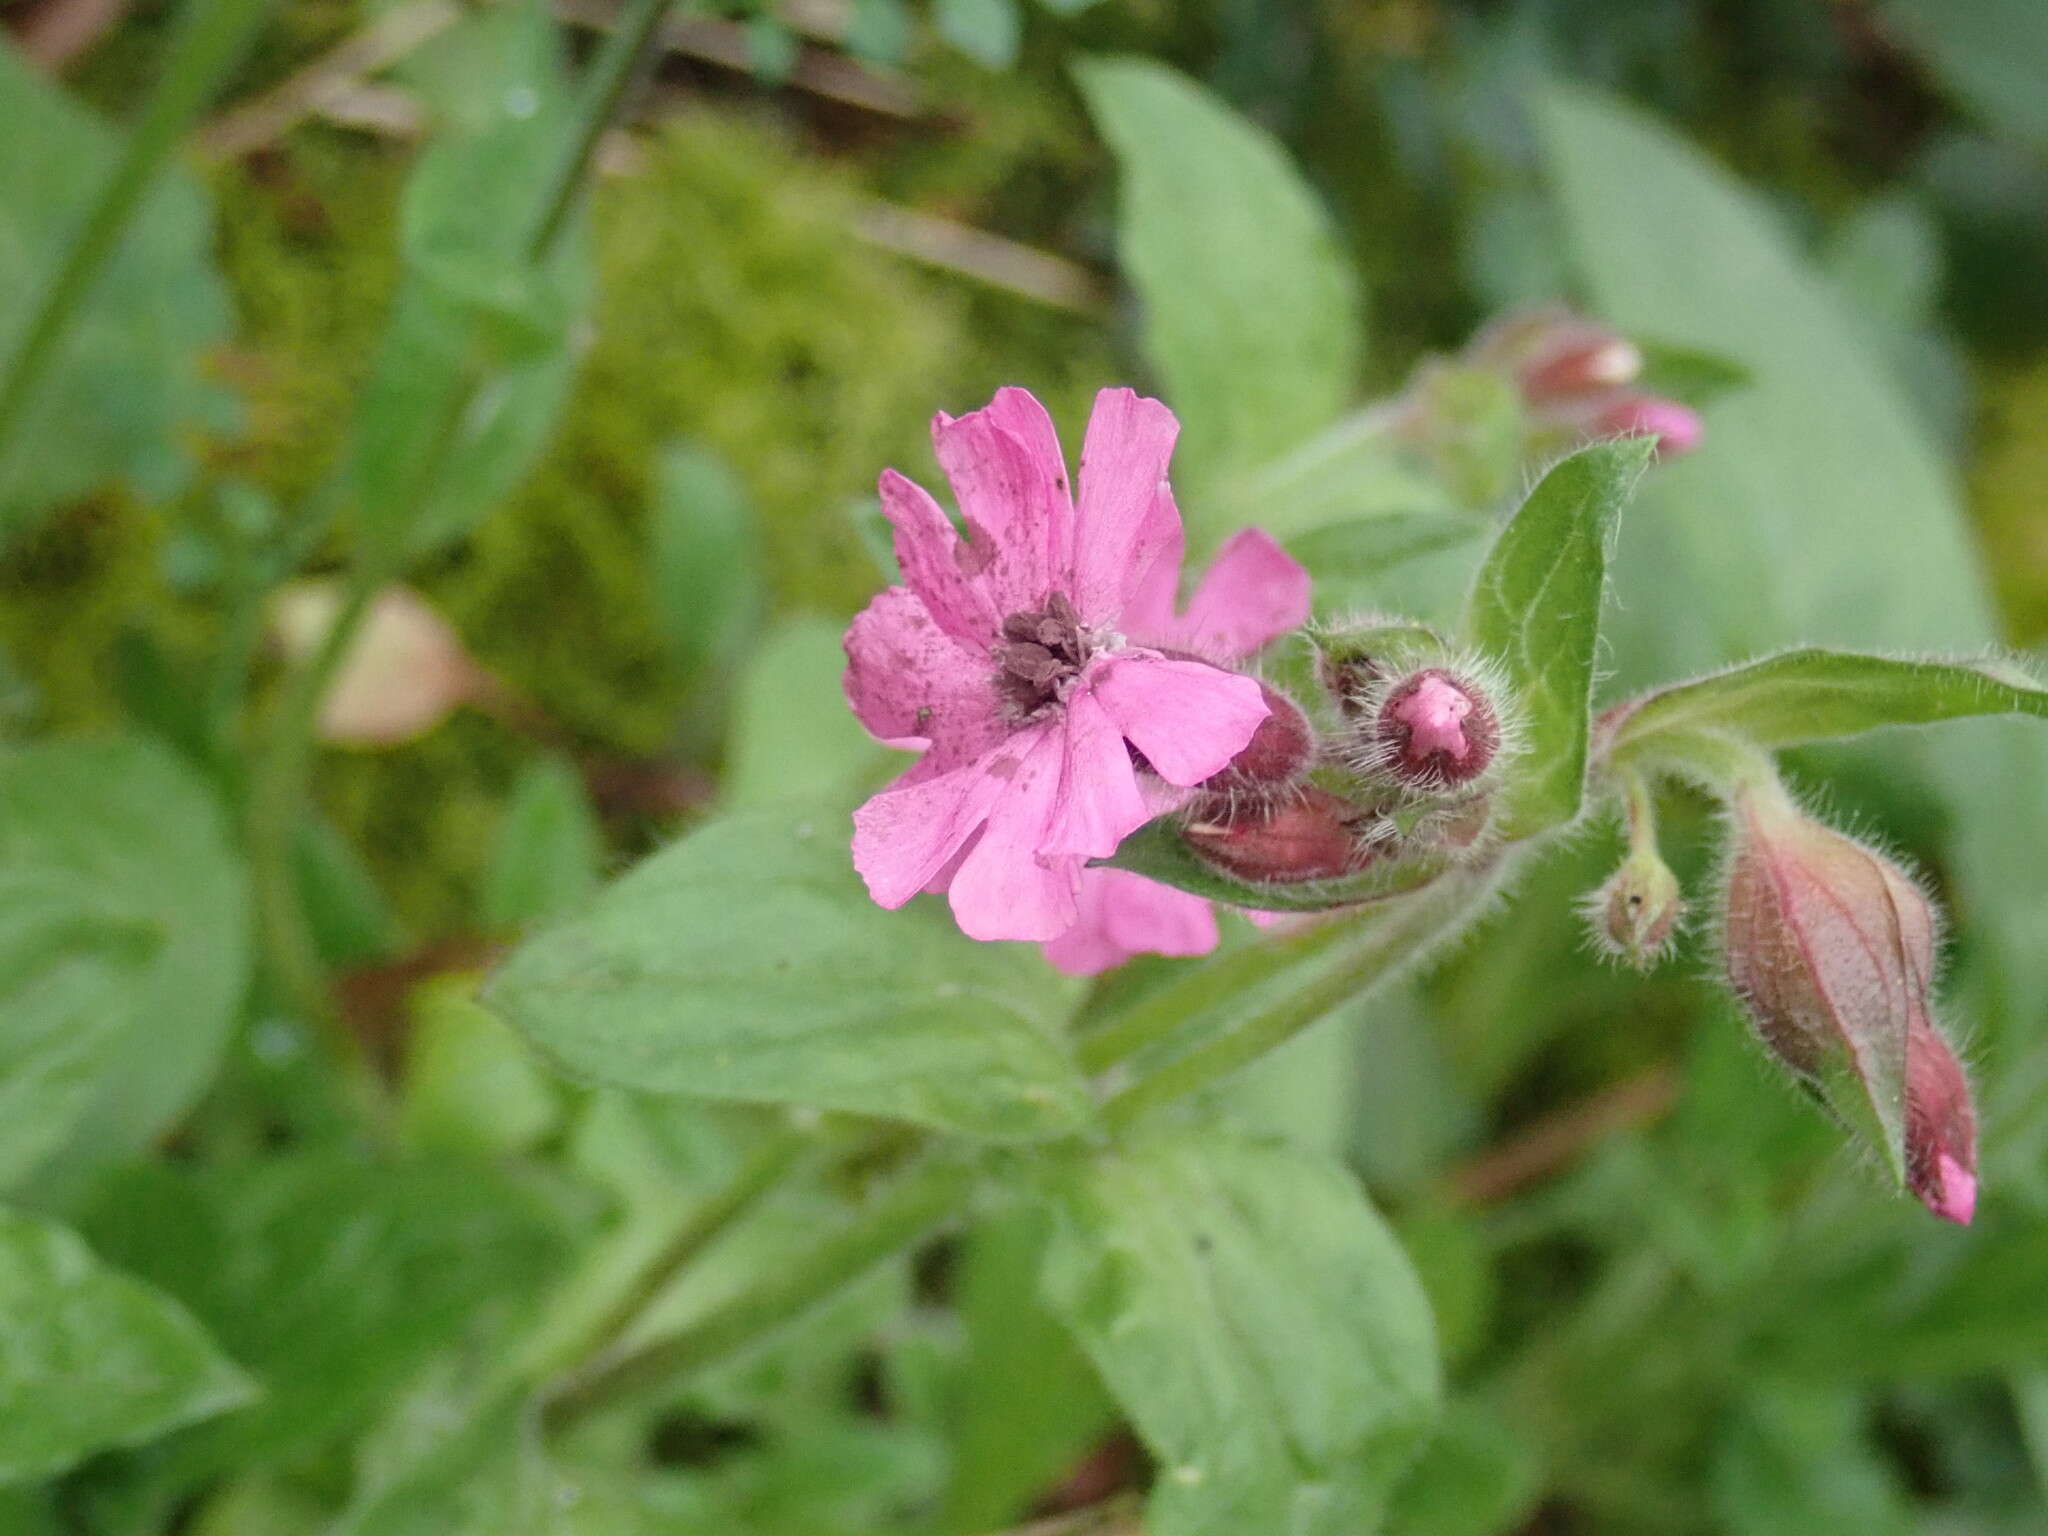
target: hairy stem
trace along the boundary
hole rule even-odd
[[[1206,1089],[1281,1045],[1346,1002],[1360,996],[1403,967],[1424,957],[1437,943],[1461,930],[1487,899],[1494,885],[1493,871],[1451,872],[1410,899],[1374,912],[1354,926],[1325,969],[1299,987],[1136,1082],[1108,1102],[1104,1112],[1110,1127],[1120,1129],[1152,1109]]]
[[[534,1341],[512,1367],[512,1376],[529,1384],[543,1383],[580,1363],[610,1354],[681,1273],[792,1172],[810,1141],[793,1130],[782,1126],[753,1149],[729,1181],[707,1199],[684,1212],[661,1242],[636,1265],[624,1284],[592,1317],[572,1319],[566,1328],[553,1319],[534,1335]]]
[[[617,1347],[559,1383],[542,1401],[542,1422],[555,1429],[565,1428],[603,1405],[722,1359],[787,1323],[855,1279],[958,1216],[972,1190],[978,1169],[971,1159],[941,1149],[912,1165],[841,1228],[824,1236],[801,1261],[785,1267],[680,1332],[645,1345]]]

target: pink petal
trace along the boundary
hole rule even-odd
[[[1183,957],[1204,954],[1213,949],[1219,939],[1214,915],[1207,901],[1122,870],[1086,869],[1081,873],[1078,900],[1079,917],[1071,930],[1043,946],[1047,960],[1069,975],[1094,975],[1143,952]]]
[[[1003,748],[980,761],[939,775],[913,772],[872,797],[854,812],[853,861],[877,905],[896,909],[929,885],[988,816],[1006,789],[1006,779],[990,765],[1002,760]]]
[[[1220,771],[1245,747],[1268,712],[1258,681],[1196,661],[1184,661],[1141,652],[1115,656],[1088,674],[1091,689],[1130,741],[1168,783],[1190,787]]]
[[[878,484],[882,508],[894,531],[894,549],[905,581],[945,632],[970,645],[989,646],[998,631],[1000,619],[988,590],[969,573],[975,557],[971,547],[962,543],[943,510],[924,489],[892,469],[883,471]]]
[[[1060,534],[1066,494],[1063,479],[1048,479],[1044,466],[1022,439],[1005,430],[984,410],[957,419],[941,414],[933,422],[933,444],[971,534],[963,555],[965,567],[993,597],[998,615],[1038,608],[1055,586],[1051,546]]]
[[[1167,468],[1179,425],[1164,404],[1126,389],[1105,389],[1098,394],[1084,441],[1073,563],[1073,600],[1083,617],[1100,622],[1115,620],[1146,581],[1180,520],[1167,483]]]
[[[1311,584],[1309,573],[1261,529],[1245,529],[1230,538],[1216,555],[1174,633],[1186,647],[1230,661],[1253,653],[1278,636],[1301,626],[1309,617]]]
[[[1007,734],[990,680],[991,666],[986,652],[960,642],[940,628],[922,601],[905,587],[891,587],[878,594],[849,627],[844,641],[848,664],[843,681],[847,700],[864,726],[887,744],[911,748],[931,746],[926,766],[943,772],[984,754]]]
[[[1064,754],[1064,734],[1051,722],[1015,737],[986,765],[990,778],[1001,784],[980,839],[955,871],[947,894],[962,931],[979,940],[1054,938],[1072,925],[1076,914],[1074,887],[1082,861],[1071,857],[1041,857],[1039,851],[1056,808]]]
[[[983,413],[1022,444],[1037,467],[1037,480],[1055,489],[1047,498],[1049,532],[1046,544],[1051,572],[1064,574],[1071,566],[1075,515],[1065,459],[1053,422],[1042,404],[1027,390],[1013,387],[999,389]]]
[[[1137,783],[1137,774],[1119,729],[1099,700],[1083,690],[1074,691],[1065,713],[1065,748],[1058,791],[1038,853],[1048,856],[1108,857],[1125,836],[1150,819],[1151,811]]]
[[[1156,549],[1145,569],[1129,584],[1117,624],[1125,634],[1147,643],[1176,643],[1181,627],[1176,613],[1185,552],[1185,531],[1169,488],[1162,487],[1140,537],[1140,547]]]

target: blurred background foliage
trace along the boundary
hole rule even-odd
[[[706,812],[871,780],[879,765],[836,703],[837,630],[882,581],[871,494],[881,465],[933,481],[925,421],[1022,383],[1074,434],[1102,382],[1160,387],[1184,417],[1183,506],[1208,538],[1248,520],[1304,537],[1344,514],[1491,514],[1522,472],[1486,447],[1483,410],[1423,463],[1351,465],[1338,489],[1253,472],[1510,308],[1568,300],[1646,345],[1731,363],[1700,454],[1657,471],[1625,535],[1610,666],[1630,686],[1801,639],[1952,650],[2048,641],[2048,12],[2035,0],[768,0],[689,13],[611,143],[579,247],[596,299],[567,325],[567,402],[493,448],[506,493],[407,571],[484,678],[435,730],[323,759],[299,874],[355,1029],[399,1084],[401,1167],[350,1158],[350,1103],[273,996],[235,1015],[202,984],[244,966],[235,922],[180,921],[187,1049],[128,1069],[160,1115],[110,1111],[89,1151],[53,1145],[32,1201],[183,1303],[271,1399],[0,1499],[0,1529],[254,1533],[429,1531],[973,1532],[1092,1505],[1107,1532],[1149,1471],[1091,1373],[1033,1298],[1029,1212],[993,1212],[960,1242],[881,1272],[761,1355],[678,1390],[655,1421],[593,1424],[574,1469],[523,1460],[518,1426],[466,1417],[483,1360],[572,1262],[650,1241],[644,1221],[728,1176],[759,1128],[547,1077],[468,993],[496,946]],[[1958,914],[1951,991],[1982,1073],[1992,1206],[1967,1235],[1885,1202],[1817,1116],[1774,1085],[1707,986],[1704,941],[1645,983],[1586,956],[1572,903],[1610,868],[1618,844],[1595,828],[1538,871],[1445,969],[1325,1024],[1227,1089],[1229,1114],[1351,1160],[1391,1213],[1434,1304],[1453,1404],[1392,1519],[1404,1533],[2032,1533],[2048,1524],[2048,785],[2039,751],[1975,726],[1930,745],[1805,754],[1800,778],[1928,868]],[[35,507],[0,547],[0,715],[11,738],[90,737],[4,784],[17,808],[89,780],[133,795],[111,857],[178,872],[152,909],[204,904],[224,833],[136,854],[163,799],[234,781],[236,752],[191,719],[281,523],[342,463],[410,262],[403,209],[423,125],[487,121],[507,86],[500,8],[418,0],[293,0],[275,10],[177,177],[154,199],[98,324],[120,336],[5,494]],[[20,281],[83,165],[154,78],[169,9],[146,1],[8,0],[0,108],[0,282]],[[845,1190],[813,1169],[671,1302],[683,1318],[782,1255]],[[1474,546],[1450,539],[1407,562],[1317,563],[1326,602],[1428,610],[1456,593]],[[1714,859],[1704,807],[1673,808],[1675,860],[1697,890]],[[574,61],[609,8],[570,0],[557,12]],[[289,111],[278,92],[340,51],[346,67]],[[1214,102],[1271,136],[1208,139]],[[1165,969],[1140,960],[1097,990],[1131,996]],[[316,576],[359,534],[345,528],[305,553]],[[259,704],[283,669],[258,646]]]

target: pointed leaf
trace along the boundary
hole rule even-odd
[[[533,938],[515,953],[488,985],[487,1001],[567,1069],[596,1079],[645,1091],[811,1106],[893,1117],[996,1138],[1030,1137],[1068,1132],[1086,1120],[1089,1099],[1058,1035],[1067,996],[1027,947],[969,941],[936,909],[887,912],[872,904],[850,866],[843,811],[784,809],[727,816],[647,860],[577,916]]]
[[[102,1075],[115,1061],[144,996],[142,984],[160,942],[150,924],[111,905],[108,892],[66,870],[29,867],[0,870],[0,1189],[13,1185],[64,1139],[92,1103]]]
[[[254,1395],[251,1383],[215,1346],[198,1323],[171,1299],[101,1261],[76,1234],[24,1213],[0,1208],[0,1413],[0,1484],[59,1473],[99,1450],[142,1443],[183,1425],[239,1405]]]
[[[2048,692],[2014,669],[1983,661],[1912,659],[1804,648],[1661,690],[1628,707],[1614,727],[1612,750],[1617,759],[1632,752],[1655,751],[1657,740],[1682,732],[1728,732],[1770,749],[1853,735],[1891,725],[1915,725],[1984,715],[2021,714],[2048,718]]]
[[[1120,166],[1118,237],[1122,267],[1145,305],[1144,341],[1171,403],[1186,423],[1179,462],[1193,476],[1255,469],[1333,421],[1355,385],[1362,324],[1356,276],[1334,239],[1327,215],[1280,145],[1202,87],[1161,64],[1137,58],[1104,58],[1080,64],[1075,71],[1087,104]]]
[[[1051,1193],[1057,1222],[1043,1262],[1044,1294],[1077,1336],[1161,1464],[1146,1526],[1156,1536],[1228,1536],[1285,1531],[1294,1536],[1355,1536],[1378,1529],[1388,1497],[1435,1420],[1441,1388],[1428,1304],[1404,1255],[1345,1169],[1286,1150],[1234,1141],[1207,1129],[1158,1134],[1093,1156],[1057,1174]]]
[[[1466,609],[1467,640],[1504,668],[1520,721],[1522,756],[1514,766],[1498,817],[1501,833],[1511,839],[1526,838],[1573,820],[1581,804],[1588,747],[1590,703],[1608,563],[1623,506],[1654,452],[1654,439],[1638,438],[1595,444],[1564,459],[1548,471],[1498,538],[1483,565]]]

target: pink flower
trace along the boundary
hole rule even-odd
[[[1077,922],[1084,864],[1108,855],[1167,800],[1141,784],[1138,758],[1168,786],[1192,787],[1224,768],[1250,739],[1268,712],[1256,680],[1128,640],[1172,593],[1184,535],[1166,476],[1178,424],[1163,404],[1120,388],[1098,394],[1084,441],[1080,493],[1073,499],[1052,421],[1028,391],[1006,388],[981,412],[934,419],[934,445],[968,530],[964,541],[932,497],[893,470],[881,475],[880,494],[906,584],[883,591],[848,629],[846,695],[863,724],[884,742],[924,752],[916,766],[854,813],[853,860],[877,903],[894,909],[923,889],[945,889],[962,930],[978,939],[1056,939]]]
[[[1225,543],[1183,613],[1175,610],[1182,552],[1178,528],[1168,558],[1160,560],[1125,612],[1132,634],[1165,648],[1198,652],[1223,663],[1241,660],[1307,620],[1310,601],[1310,575],[1261,530],[1244,530]],[[1080,917],[1068,932],[1043,946],[1048,960],[1068,974],[1091,975],[1113,967],[1141,952],[1185,957],[1208,953],[1218,942],[1216,922],[1208,900],[1122,871],[1089,868],[1081,873]]]

